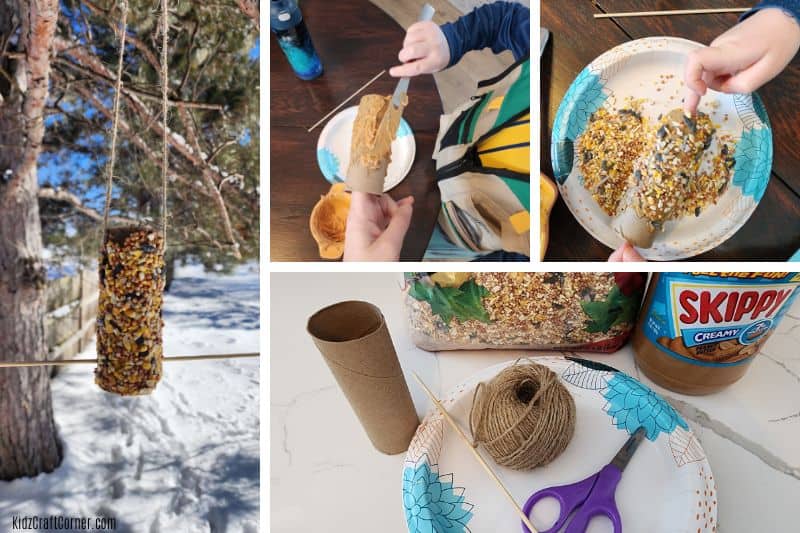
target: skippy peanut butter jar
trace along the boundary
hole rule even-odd
[[[739,380],[799,293],[800,273],[700,273],[654,273],[650,283],[633,339],[637,364],[651,380],[662,386],[681,393],[698,395],[713,393]]]

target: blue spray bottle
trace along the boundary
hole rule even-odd
[[[323,70],[321,62],[316,52],[296,0],[272,0],[270,7],[271,28],[296,75],[303,80],[310,80],[320,76]]]

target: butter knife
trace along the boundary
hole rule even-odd
[[[391,101],[392,105],[395,109],[399,108],[404,97],[408,90],[410,79],[409,77],[404,77],[400,79],[394,92]],[[433,15],[435,14],[435,10],[431,5],[426,3],[423,7],[418,21],[419,22],[432,20]]]

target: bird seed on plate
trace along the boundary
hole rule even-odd
[[[657,123],[650,125],[641,110],[644,101],[628,99],[624,108],[617,111],[601,108],[592,114],[585,130],[577,140],[578,165],[583,178],[583,185],[606,214],[614,218],[629,206],[623,201],[628,190],[633,188],[632,203],[637,215],[649,221],[653,230],[662,229],[666,221],[688,216],[699,216],[705,208],[717,202],[729,183],[735,161],[733,154],[736,145],[731,135],[719,135],[709,116],[701,112],[695,117],[686,117],[678,109],[666,115],[659,115]],[[711,149],[714,136],[718,141],[715,148]]]
[[[583,184],[604,212],[610,216],[618,214],[620,201],[628,187],[634,161],[646,150],[647,137],[645,133],[647,129],[647,118],[641,115],[641,101],[631,101],[630,106],[618,111],[610,111],[602,107],[591,115],[588,125],[578,141],[579,168],[583,177]]]

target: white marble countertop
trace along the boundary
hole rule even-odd
[[[400,274],[328,273],[324,274],[271,274],[271,396],[270,431],[271,531],[278,533],[321,531],[358,533],[379,531],[389,533],[406,531],[401,490],[403,455],[385,456],[374,450],[305,329],[307,318],[319,308],[346,299],[365,299],[382,308],[404,370],[415,370],[438,395],[489,365],[518,358],[519,352],[485,351],[428,353],[413,346],[407,333],[399,290]],[[718,519],[721,533],[764,531],[784,532],[796,528],[800,491],[800,304],[795,304],[740,382],[717,394],[693,398],[661,389],[639,374],[629,346],[612,355],[589,354],[581,356],[603,362],[635,376],[662,394],[688,421],[705,450],[716,479],[719,496]],[[421,418],[429,410],[429,403],[415,386],[409,387]]]

